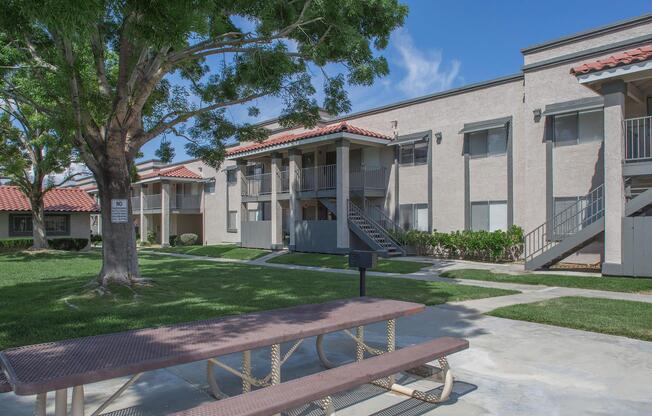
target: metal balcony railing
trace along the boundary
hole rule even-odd
[[[242,196],[257,196],[269,194],[271,193],[271,180],[272,178],[271,173],[263,173],[265,174],[260,174],[245,176],[243,179],[243,185]]]
[[[336,165],[324,165],[299,169],[298,176],[299,191],[311,191],[332,189],[336,188],[337,173],[336,172]]]
[[[350,187],[353,189],[386,189],[386,167],[371,168],[363,167],[363,168],[356,170],[350,172]]]
[[[161,194],[149,194],[144,196],[144,204],[143,208],[146,209],[160,209],[161,207]]]
[[[171,198],[170,203],[170,209],[176,209],[193,210],[200,209],[201,205],[201,195],[188,195],[178,194],[173,198]]]
[[[282,170],[279,172],[280,186],[280,191],[281,193],[285,193],[289,192],[290,184],[290,178],[289,169],[284,169],[286,170]]]
[[[592,190],[584,197],[579,199],[576,203],[557,213],[548,221],[525,235],[525,260],[527,261],[547,251],[555,246],[564,239],[578,232],[593,223],[601,219],[604,215],[604,189],[602,184]]]
[[[140,196],[135,196],[137,197],[131,197],[131,203],[132,211],[136,211],[140,210]]]
[[[624,154],[625,162],[630,162],[647,161],[652,160],[652,116],[635,118],[624,120]]]

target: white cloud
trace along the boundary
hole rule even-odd
[[[405,75],[396,86],[408,96],[422,95],[449,89],[458,76],[461,63],[455,59],[451,60],[447,69],[443,68],[442,50],[421,50],[416,47],[411,36],[404,28],[394,33],[392,44],[399,55],[394,63],[405,70]]]

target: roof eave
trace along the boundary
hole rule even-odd
[[[300,146],[339,139],[347,139],[362,142],[385,145],[391,141],[387,138],[379,138],[343,131],[345,132],[336,132],[321,136],[311,137],[264,147],[262,148],[237,153],[226,157],[227,160],[234,160],[245,157],[255,155],[259,155]]]

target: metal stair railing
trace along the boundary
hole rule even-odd
[[[348,219],[360,226],[352,217],[360,217],[363,223],[373,229],[377,234],[381,236],[384,241],[384,243],[374,236],[365,231],[366,234],[374,241],[383,248],[388,249],[393,247],[400,251],[405,252],[404,248],[382,227],[375,221],[366,214],[364,210],[357,205],[352,200],[348,200]]]
[[[368,204],[367,198],[364,203],[364,209],[365,213],[387,232],[391,234],[394,233],[400,233],[404,232],[404,229],[392,219],[380,208],[376,206]]]
[[[589,225],[601,219],[604,215],[604,199],[603,184],[591,190],[585,197],[579,199],[576,203],[557,213],[550,219],[524,236],[525,246],[524,255],[526,261],[530,260],[547,251],[556,246],[566,238],[577,233]]]

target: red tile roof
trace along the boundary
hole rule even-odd
[[[599,71],[604,69],[611,68],[648,60],[652,58],[652,44],[650,44],[610,56],[610,57],[577,66],[571,69],[571,74],[578,75]]]
[[[296,134],[289,134],[269,139],[259,143],[255,143],[236,147],[231,149],[227,152],[227,156],[231,156],[237,154],[250,151],[262,149],[281,144],[289,143],[309,138],[317,137],[342,132],[346,132],[369,137],[391,140],[388,136],[378,133],[350,125],[344,122],[333,125],[315,129]]]
[[[94,200],[83,190],[79,188],[55,188],[45,193],[44,202],[45,211],[50,212],[98,212],[99,209]],[[0,211],[29,211],[31,210],[28,198],[15,186],[0,186]]]
[[[185,166],[181,165],[172,168],[166,169],[156,169],[152,172],[145,174],[139,176],[139,180],[147,179],[155,177],[177,178],[192,179],[202,179],[202,176],[192,171]]]

